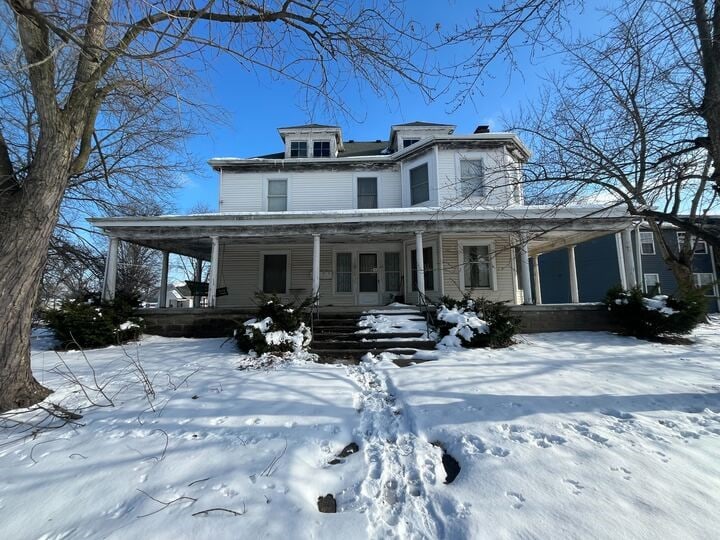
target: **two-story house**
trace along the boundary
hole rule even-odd
[[[410,303],[467,293],[517,304],[533,302],[530,257],[623,229],[629,243],[630,218],[620,209],[526,206],[520,175],[530,152],[513,133],[492,133],[483,125],[470,134],[455,134],[455,126],[424,122],[392,125],[387,139],[371,141],[344,140],[340,127],[314,124],[279,128],[281,148],[277,153],[247,158],[212,158],[209,163],[219,176],[219,212],[200,215],[96,218],[90,221],[111,238],[103,296],[113,297],[118,241],[130,241],[164,251],[160,306],[165,305],[168,253],[172,252],[211,261],[208,301],[209,307],[250,307],[258,290],[288,298],[317,294],[321,309],[358,309],[399,300]]]

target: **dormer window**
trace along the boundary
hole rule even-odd
[[[307,141],[290,141],[290,158],[306,158],[307,154],[308,146]]]
[[[313,157],[330,157],[330,140],[325,140],[323,141],[313,141]]]
[[[419,142],[419,139],[403,139],[403,148],[406,148],[415,143]]]

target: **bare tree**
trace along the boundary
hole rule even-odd
[[[567,75],[552,78],[545,93],[531,109],[515,119],[514,128],[532,135],[531,145],[539,149],[533,181],[548,180],[553,200],[558,200],[558,186],[571,180],[572,188],[562,190],[564,194],[612,193],[614,199],[626,204],[631,213],[650,219],[652,223],[668,222],[720,248],[720,236],[701,219],[720,193],[720,0],[632,0],[615,10],[608,34],[578,41],[567,29],[571,19],[584,9],[594,9],[593,5],[582,0],[512,0],[478,13],[473,24],[449,37],[449,43],[473,44],[473,54],[465,61],[457,100],[471,99],[491,64],[504,60],[510,68],[518,67],[518,56],[550,51],[567,57]],[[689,246],[678,257],[685,266],[693,248]]]
[[[398,79],[427,89],[416,54],[421,44],[411,21],[405,21],[399,4],[392,0],[359,2],[339,0],[322,0],[310,3],[294,0],[275,1],[211,0],[201,3],[173,0],[139,4],[128,0],[101,0],[37,2],[30,0],[4,0],[0,8],[3,55],[15,59],[2,67],[3,71],[14,71],[28,82],[17,93],[0,98],[14,100],[31,112],[32,124],[27,130],[9,129],[16,118],[0,120],[0,269],[0,389],[0,411],[37,402],[49,393],[31,376],[29,342],[32,306],[38,291],[50,241],[67,191],[76,179],[91,171],[102,179],[112,157],[104,151],[102,132],[108,126],[121,133],[126,122],[159,108],[174,108],[181,115],[185,113],[182,83],[190,59],[196,63],[219,51],[232,55],[245,69],[265,71],[287,79],[341,107],[346,84],[362,79],[379,93],[398,87]],[[115,152],[119,167],[128,162]]]

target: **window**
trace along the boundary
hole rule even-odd
[[[410,179],[411,205],[415,205],[421,203],[429,201],[429,185],[428,164],[426,163],[414,168],[409,171]]]
[[[287,180],[283,179],[281,180],[268,180],[267,188],[267,211],[287,211]]]
[[[642,232],[641,230],[640,234],[641,254],[644,255],[653,255],[656,253],[655,249],[654,240],[654,236],[652,232]],[[657,275],[655,274],[647,274],[650,275]]]
[[[307,141],[291,141],[290,146],[290,158],[303,158],[307,157]]]
[[[330,157],[330,141],[314,141],[313,146],[313,157]]]
[[[481,197],[486,195],[484,183],[484,170],[482,160],[468,160],[460,159],[461,193],[463,197]]]
[[[650,295],[657,295],[661,294],[661,289],[660,282],[658,274],[644,274],[643,276],[644,278],[645,292]]]
[[[475,245],[463,246],[463,266],[464,288],[491,288],[491,271],[489,246]]]
[[[377,178],[373,177],[359,177],[357,180],[357,208],[361,209],[378,208],[378,199]]]
[[[287,254],[265,254],[263,257],[263,293],[272,293],[283,294],[287,292],[287,262],[288,258]]]
[[[418,142],[420,140],[418,139],[403,139],[403,148],[407,148],[409,146]]]
[[[358,276],[359,292],[378,292],[378,257],[376,253],[360,253],[358,256]]]
[[[708,254],[707,244],[704,240],[696,239],[692,236],[690,236],[690,241],[695,242],[694,253],[697,254]],[[677,235],[678,247],[681,251],[685,242],[686,234],[684,231],[678,231]]]
[[[385,252],[384,257],[385,287],[385,291],[396,292],[401,290],[400,252],[399,252]]]
[[[706,296],[714,296],[714,288],[713,286],[715,281],[713,273],[693,273],[693,279],[696,287],[701,288],[707,288]]]
[[[336,253],[336,292],[341,293],[352,293],[352,253]]]
[[[432,247],[423,248],[423,257],[424,273],[425,287],[426,291],[430,291],[434,290],[433,254]],[[417,292],[417,265],[416,250],[411,250],[412,286],[412,290]]]

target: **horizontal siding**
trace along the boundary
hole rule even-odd
[[[261,253],[266,252],[286,251],[290,253],[290,286],[289,293],[281,296],[286,302],[295,298],[305,298],[311,294],[312,284],[312,243],[305,244],[274,244],[265,246],[251,245],[247,246],[228,244],[222,245],[220,251],[220,262],[218,274],[218,287],[227,287],[229,295],[218,297],[217,302],[219,307],[241,307],[254,306],[254,294],[261,289]],[[382,266],[382,251],[402,251],[401,243],[369,245],[347,245],[322,242],[320,254],[320,297],[322,306],[355,306],[355,294],[334,294],[333,258],[336,251],[364,252],[380,252],[379,262]],[[354,257],[353,266],[357,266],[357,258]]]
[[[518,297],[514,287],[515,278],[510,236],[482,236],[442,235],[443,257],[443,269],[445,294],[454,298],[461,298],[464,292],[468,292],[474,297],[483,297],[495,301],[507,301],[511,303],[518,303]],[[460,287],[460,273],[462,269],[459,259],[459,241],[490,240],[494,241],[496,284],[496,290],[480,289],[470,289],[463,291]]]
[[[438,182],[440,193],[441,206],[455,203],[465,206],[492,206],[503,207],[509,204],[511,195],[511,173],[508,166],[510,158],[503,149],[485,149],[483,150],[458,150],[439,150],[438,155]],[[461,200],[460,173],[458,165],[458,155],[465,156],[469,159],[482,159],[484,163],[487,196]]]
[[[383,208],[393,208],[402,206],[400,171],[376,171],[370,172],[336,171],[297,173],[290,174],[281,172],[269,174],[223,172],[220,193],[220,212],[249,212],[264,211],[266,207],[265,198],[265,186],[267,179],[287,178],[288,182],[288,211],[307,211],[351,209],[355,207],[354,190],[357,176],[378,176],[378,207]]]

